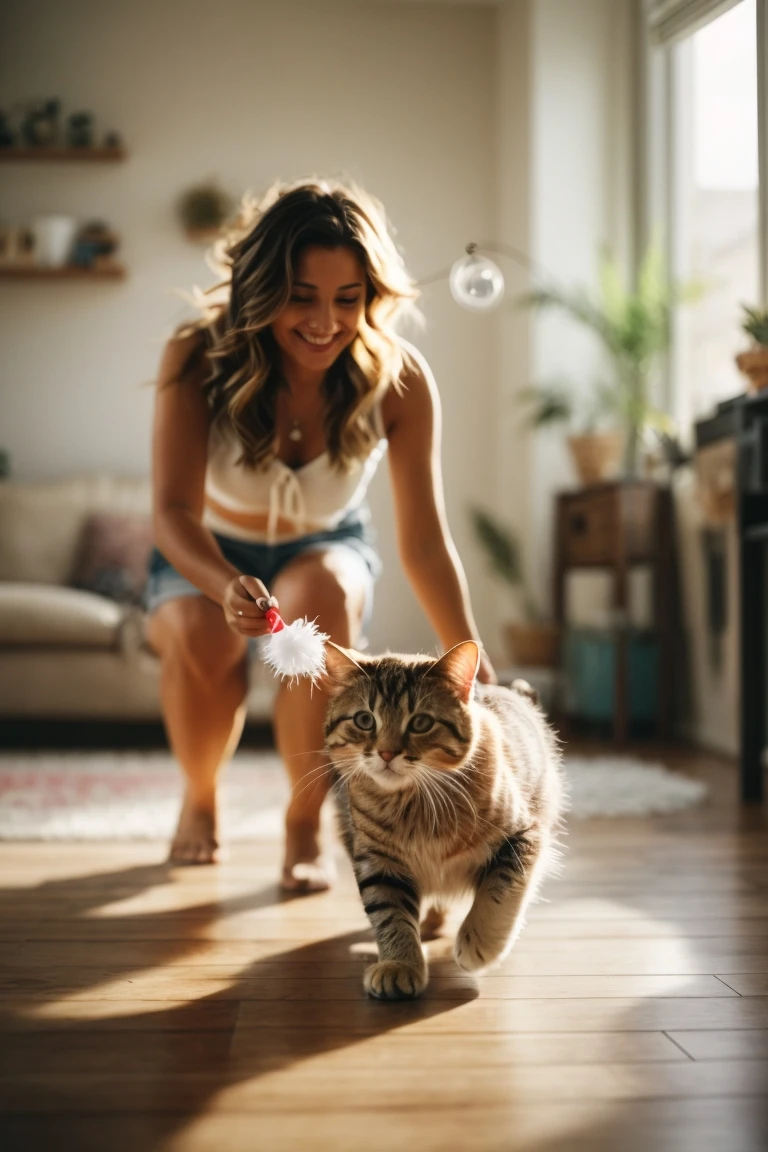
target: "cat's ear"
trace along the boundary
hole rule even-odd
[[[360,675],[364,670],[355,658],[357,654],[328,640],[324,644],[325,652],[325,671],[322,678],[322,687],[330,695],[338,694],[351,680]]]
[[[470,640],[457,644],[447,652],[433,665],[428,674],[439,676],[448,683],[460,700],[466,704],[471,697],[479,664],[480,656],[479,645],[474,641]]]

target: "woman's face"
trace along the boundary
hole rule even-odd
[[[341,247],[330,249],[312,246],[304,250],[299,259],[289,302],[271,326],[277,344],[287,358],[301,368],[323,372],[330,367],[342,351],[354,341],[365,310],[366,280],[364,269],[357,255],[350,248]]]

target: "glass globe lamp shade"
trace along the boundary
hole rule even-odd
[[[455,261],[449,276],[449,285],[452,296],[461,307],[475,311],[487,311],[496,307],[504,296],[505,286],[503,274],[497,265],[487,257],[474,253],[470,253]]]

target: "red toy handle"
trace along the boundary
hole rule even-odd
[[[264,613],[269,624],[271,633],[273,634],[282,630],[285,628],[285,624],[276,608],[271,607]]]

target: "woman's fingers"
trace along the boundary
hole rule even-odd
[[[266,635],[271,631],[263,609],[257,603],[257,598],[261,599],[264,592],[268,599],[268,591],[262,582],[255,577],[236,577],[228,585],[222,606],[227,624],[235,631],[247,637],[256,637]]]
[[[244,590],[247,596],[253,601],[265,600],[269,601],[270,595],[268,590],[262,581],[256,577],[242,574],[239,578],[239,584]]]

